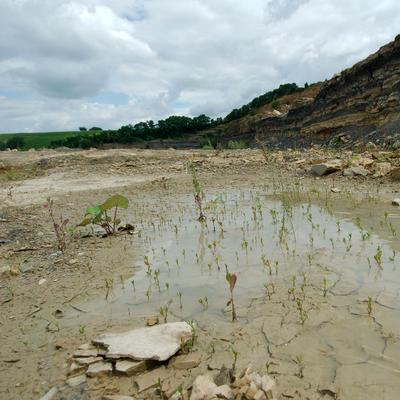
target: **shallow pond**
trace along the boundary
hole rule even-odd
[[[137,238],[145,249],[145,257],[139,262],[131,261],[137,272],[127,281],[110,284],[103,297],[79,306],[97,320],[107,321],[166,313],[168,320],[194,320],[204,329],[221,324],[221,331],[230,322],[229,289],[226,277],[226,269],[238,276],[234,296],[239,320],[233,326],[242,326],[251,339],[238,340],[237,346],[250,355],[256,351],[269,365],[276,366],[275,375],[282,377],[295,376],[315,389],[335,384],[345,398],[395,399],[400,387],[400,310],[399,301],[400,279],[397,231],[400,235],[400,215],[397,210],[369,199],[357,203],[350,195],[332,196],[304,195],[289,193],[271,196],[255,190],[232,190],[224,193],[209,193],[206,202],[207,223],[198,223],[192,196],[186,196],[179,199],[168,209],[156,200],[146,206],[153,210],[154,218],[141,224]],[[89,314],[72,313],[68,319],[84,320]],[[259,334],[264,343],[256,341]],[[140,209],[132,217],[137,219]]]

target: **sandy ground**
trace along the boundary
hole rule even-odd
[[[0,152],[0,268],[11,267],[20,272],[15,276],[2,276],[0,283],[0,343],[0,399],[38,399],[56,385],[61,386],[65,383],[67,361],[78,346],[101,332],[114,328],[120,329],[144,325],[147,315],[136,316],[130,320],[110,320],[107,327],[89,318],[85,324],[63,324],[63,315],[72,310],[80,312],[79,305],[107,292],[107,281],[119,282],[133,275],[143,259],[143,244],[138,236],[121,235],[109,238],[75,236],[69,243],[65,254],[58,253],[47,212],[42,206],[47,197],[54,199],[55,209],[75,224],[79,222],[86,206],[103,201],[107,196],[118,192],[128,197],[139,214],[143,208],[142,219],[150,219],[157,214],[157,203],[173,201],[174,196],[192,194],[191,179],[186,166],[189,161],[196,165],[204,190],[255,187],[269,183],[281,187],[282,192],[301,184],[301,191],[335,187],[351,192],[358,198],[373,194],[389,205],[398,192],[398,184],[385,178],[347,178],[337,174],[317,179],[308,173],[309,163],[322,157],[333,158],[334,154],[289,152],[271,154],[268,163],[259,150],[225,151],[159,151],[122,149],[67,152],[46,151],[36,152]],[[256,315],[250,324],[239,328],[223,322],[218,329],[214,326],[201,326],[199,349],[205,351],[212,337],[232,338],[245,335],[252,338],[246,361],[252,356],[257,366],[257,346],[265,345],[262,315]],[[121,390],[132,384],[126,377],[116,382],[90,381],[84,393],[66,392],[61,398],[100,398],[105,389]],[[284,381],[288,393],[301,386],[305,398],[328,398],[321,394],[311,397],[309,388],[319,386],[311,375],[307,381],[299,377],[298,370],[284,372],[292,377]],[[175,377],[188,382],[193,378],[190,372]],[[206,363],[193,374],[207,369]],[[293,365],[286,365],[287,370],[294,369]]]

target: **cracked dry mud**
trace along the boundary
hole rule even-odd
[[[178,371],[163,366],[161,376],[166,387],[190,386],[195,377],[210,370],[216,372],[224,365],[233,366],[233,350],[238,352],[237,370],[251,362],[255,370],[266,370],[276,379],[280,399],[397,399],[400,388],[400,305],[399,245],[400,211],[390,203],[397,187],[389,182],[333,176],[318,180],[297,169],[294,163],[266,165],[258,152],[149,152],[113,150],[112,152],[80,152],[62,161],[51,155],[54,165],[40,171],[39,176],[10,183],[15,186],[13,196],[8,195],[10,182],[2,182],[0,192],[4,198],[1,212],[0,237],[9,241],[1,246],[1,266],[14,266],[24,271],[17,276],[2,279],[0,284],[1,364],[0,397],[11,399],[37,399],[54,386],[60,389],[55,399],[100,398],[109,393],[136,395],[133,377],[89,378],[78,388],[65,387],[67,361],[79,345],[103,333],[144,326],[148,316],[157,314],[161,306],[169,305],[168,321],[196,320],[198,337],[195,350],[203,355],[201,365],[189,371]],[[123,218],[136,226],[136,234],[105,238],[80,234],[70,243],[64,255],[57,254],[49,222],[41,204],[49,194],[54,198],[57,209],[74,222],[79,222],[85,207],[117,192],[127,196],[131,203]],[[192,196],[191,177],[184,171],[187,157],[196,160],[205,197],[207,225],[199,225]],[[239,275],[234,297],[239,321],[230,323],[230,308],[225,306],[229,296],[224,265]],[[150,275],[144,264],[143,257],[148,256],[151,267]],[[126,157],[135,157],[135,167],[127,166]],[[332,185],[342,188],[340,194],[329,191]],[[151,397],[154,391],[148,390],[139,396]],[[382,251],[381,260],[374,258],[379,247]],[[85,187],[83,172],[92,185]]]

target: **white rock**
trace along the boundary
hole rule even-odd
[[[39,280],[38,284],[41,285],[47,282],[47,280],[43,278]]]
[[[331,192],[336,193],[340,193],[341,191],[341,189],[340,188],[332,187],[331,190]]]
[[[392,205],[396,206],[400,206],[400,198],[396,198],[392,200]]]
[[[104,395],[103,398],[103,400],[134,400],[134,398],[130,396],[120,395]]]
[[[199,375],[193,383],[192,392],[189,400],[207,400],[212,398],[217,388],[217,386],[214,382],[211,376],[207,375]]]
[[[96,344],[99,344],[107,348],[106,358],[130,358],[136,360],[152,360],[164,361],[168,359],[178,351],[183,343],[190,339],[192,332],[191,327],[185,322],[177,322],[173,323],[168,323],[151,327],[141,328],[122,333],[110,334],[104,334],[92,341]]]

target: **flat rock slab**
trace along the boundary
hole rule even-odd
[[[91,364],[88,369],[86,374],[90,377],[95,377],[100,376],[107,375],[111,374],[113,370],[112,365],[113,364],[109,363],[103,361],[93,364]]]
[[[134,360],[151,360],[164,361],[170,358],[180,349],[182,344],[189,340],[192,334],[191,327],[185,322],[176,322],[153,326],[151,327],[141,328],[122,333],[110,334],[104,334],[92,341],[93,343],[101,345],[108,349],[105,357],[114,359],[119,358],[130,358]]]
[[[121,360],[116,362],[115,368],[116,372],[118,372],[127,376],[131,376],[137,373],[142,372],[146,370],[148,365],[146,361],[143,360],[141,361],[125,360]]]
[[[134,400],[134,398],[130,396],[122,395],[104,395],[102,399],[105,400]]]

